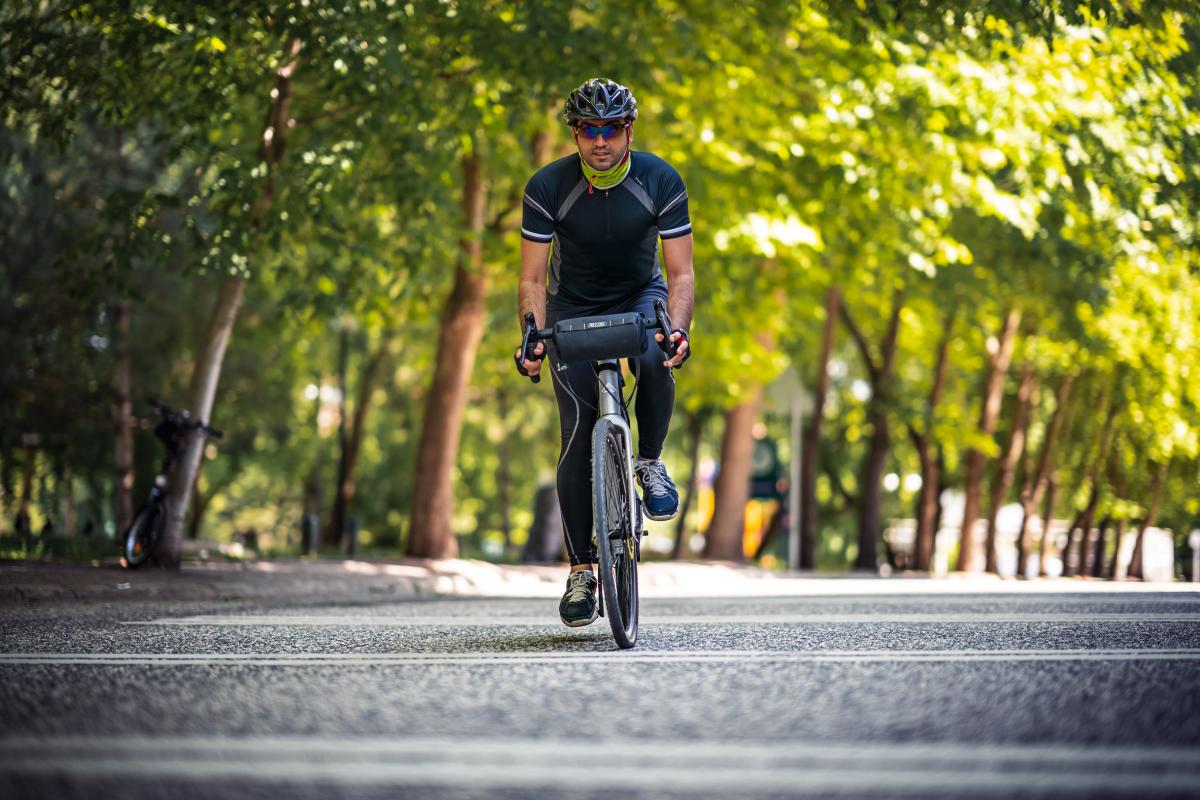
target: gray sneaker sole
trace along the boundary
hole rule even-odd
[[[570,627],[582,627],[591,624],[597,620],[599,615],[598,613],[592,616],[592,617],[574,621],[570,621],[560,616],[560,618],[564,625]]]
[[[668,521],[674,519],[678,513],[678,509],[670,514],[668,515],[661,515],[657,516],[649,513],[643,504],[643,510],[646,517],[654,521]]]

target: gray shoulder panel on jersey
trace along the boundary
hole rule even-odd
[[[687,194],[686,189],[677,194],[671,201],[669,201],[660,213],[665,213],[681,201],[687,198]]]
[[[557,211],[555,219],[560,222],[563,220],[571,208],[587,188],[589,184],[586,178],[581,177],[579,181],[566,198]]]
[[[653,206],[652,200],[645,188],[630,175],[626,180],[622,181],[621,186],[625,187],[645,208],[653,218],[657,216]]]

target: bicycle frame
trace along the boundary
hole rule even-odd
[[[175,457],[169,452],[164,458],[152,485],[149,497],[149,502],[156,502],[161,498],[165,502],[169,480],[169,475]]]

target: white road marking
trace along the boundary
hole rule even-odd
[[[932,743],[926,744],[670,741],[597,740],[588,744],[589,758],[600,764],[621,764],[619,769],[587,770],[588,788],[716,793],[770,791],[876,791],[915,793],[935,791],[982,793],[1018,790],[1029,792],[1064,790],[1076,794],[1191,792],[1200,780],[1200,752],[1194,748],[1154,747]],[[202,781],[227,778],[272,782],[326,782],[338,784],[556,788],[578,779],[578,742],[537,738],[473,739],[362,737],[275,737],[253,738],[142,736],[67,737],[13,737],[0,739],[0,773],[87,778],[132,775]]]
[[[576,664],[583,665],[640,663],[644,664],[699,663],[875,663],[1086,661],[1200,661],[1200,649],[1012,649],[1004,650],[810,651],[725,650],[721,651],[654,651],[650,650],[563,652],[329,653],[0,653],[0,665],[117,666],[266,666],[293,667],[501,665],[526,664]]]
[[[1073,612],[1015,613],[1005,611],[996,613],[982,612],[950,613],[768,614],[742,614],[662,616],[646,615],[641,621],[642,626],[701,625],[765,625],[929,624],[1146,623],[1199,623],[1200,614],[1160,612],[1134,613]],[[175,626],[306,626],[373,627],[438,627],[449,626],[472,627],[550,627],[561,629],[559,621],[549,614],[535,617],[499,616],[478,617],[460,616],[300,615],[275,614],[271,615],[229,615],[195,616],[122,622],[126,625]]]

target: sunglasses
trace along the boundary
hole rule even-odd
[[[577,129],[583,137],[590,140],[594,140],[601,137],[607,139],[611,138],[615,135],[623,134],[628,127],[627,123],[610,123],[600,126],[585,124],[579,125]]]

